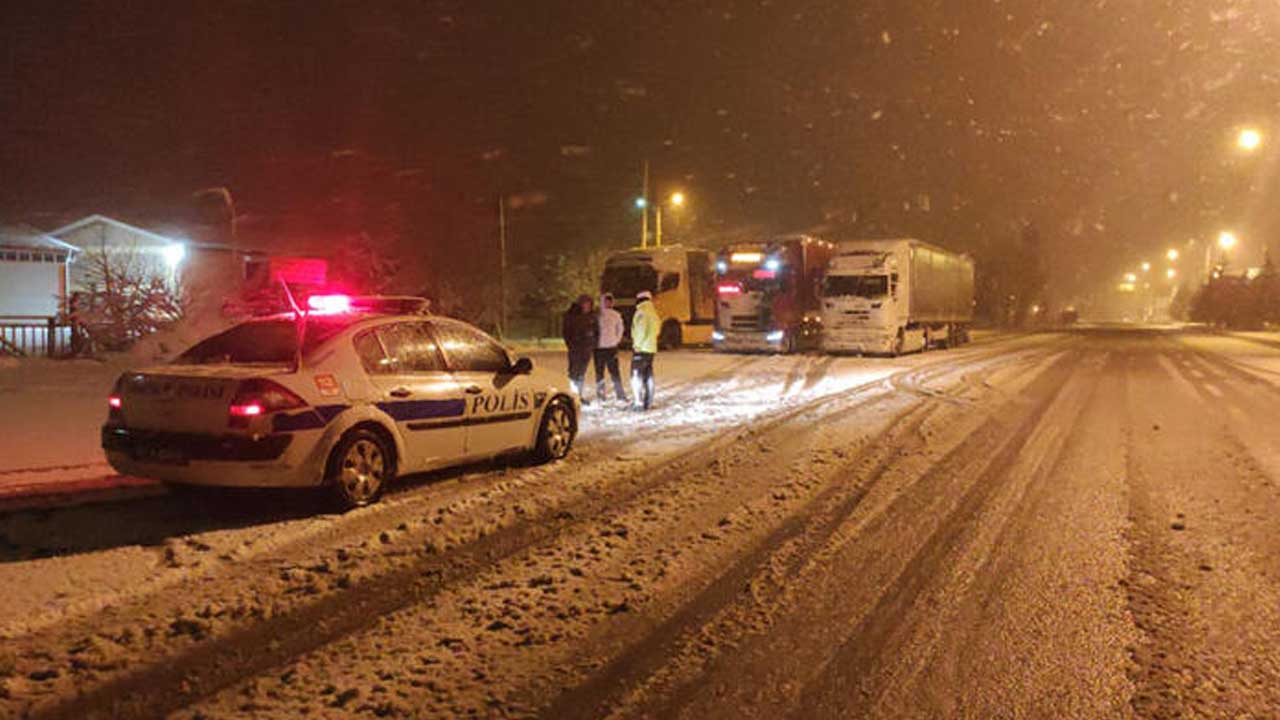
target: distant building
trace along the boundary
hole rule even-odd
[[[70,267],[79,251],[78,247],[26,226],[0,226],[0,317],[43,318],[57,316],[66,306],[70,281]]]

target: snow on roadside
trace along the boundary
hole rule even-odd
[[[128,361],[120,357],[112,357],[104,361],[80,359],[74,360],[54,360],[42,358],[26,358],[11,366],[0,368],[0,437],[4,438],[5,453],[0,454],[0,484],[22,482],[19,472],[76,466],[94,467],[85,474],[100,473],[106,464],[100,448],[99,428],[106,415],[106,398],[115,380],[128,367]]]
[[[277,499],[274,508],[238,510],[227,516],[185,512],[171,498],[0,517],[0,584],[17,589],[0,608],[0,637],[48,653],[50,665],[73,668],[32,691],[55,692],[103,680],[116,671],[115,660],[147,665],[204,640],[345,589],[365,578],[385,573],[427,552],[441,552],[590,494],[674,453],[760,416],[816,396],[876,382],[898,370],[936,360],[935,353],[892,360],[817,356],[736,356],[694,351],[660,355],[658,405],[648,414],[594,404],[585,411],[581,444],[565,463],[530,469],[476,467],[412,480],[404,491],[389,495],[381,505],[340,516],[312,515],[310,510]],[[99,668],[77,669],[73,652],[85,633],[122,640],[94,651],[116,659]],[[562,369],[563,353],[537,353],[536,364]]]

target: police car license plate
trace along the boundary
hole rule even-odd
[[[160,443],[141,443],[135,446],[133,455],[137,460],[162,464],[183,465],[187,463],[186,455],[179,449]]]

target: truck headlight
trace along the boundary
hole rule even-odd
[[[785,336],[785,332],[781,330],[776,330],[768,333],[765,338],[768,343],[781,343]]]
[[[718,342],[724,340],[724,334],[718,330],[714,330],[711,334],[711,338],[713,342]]]

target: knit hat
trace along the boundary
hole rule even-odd
[[[642,290],[637,293],[636,297],[637,301],[646,300],[652,300],[652,293],[647,290]]]

